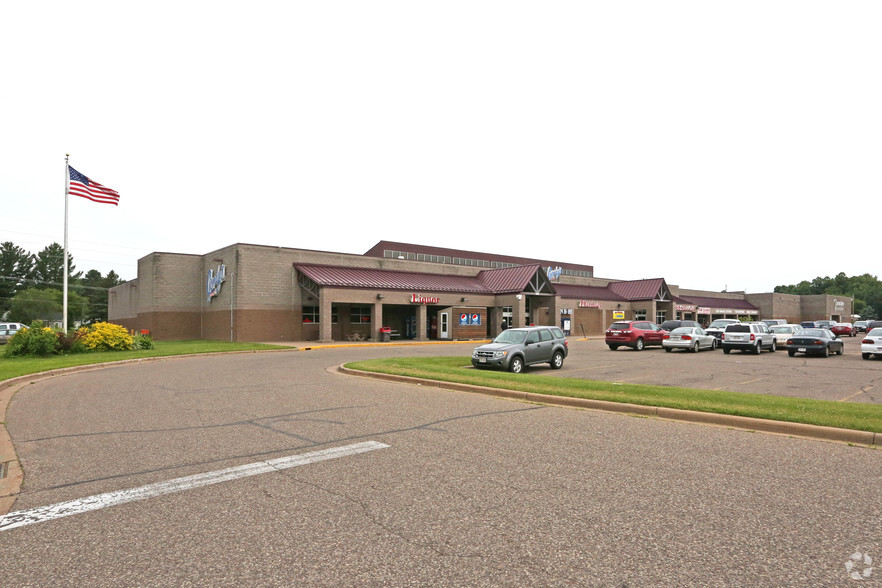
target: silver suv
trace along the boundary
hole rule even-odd
[[[739,349],[743,351],[750,351],[756,354],[760,354],[763,348],[767,348],[770,352],[775,352],[777,348],[776,338],[765,323],[759,322],[732,324],[727,326],[722,336],[722,344],[724,353],[728,354],[733,349]]]
[[[502,369],[517,373],[522,372],[526,366],[541,363],[549,363],[552,369],[560,369],[568,352],[568,343],[561,329],[553,326],[540,326],[538,327],[512,328],[504,331],[490,343],[475,348],[471,360],[473,366],[477,368],[491,368]]]

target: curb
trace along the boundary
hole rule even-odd
[[[882,442],[882,433],[855,430],[757,418],[624,403],[531,393],[490,387],[355,370],[341,365],[336,370],[343,374],[464,392],[474,393],[557,406],[579,408],[623,414],[653,417],[669,420],[727,427],[743,430],[838,442],[871,447]]]

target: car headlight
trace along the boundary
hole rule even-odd
[[[506,356],[507,355],[507,351],[497,351],[494,353],[494,357],[497,358],[501,358]]]

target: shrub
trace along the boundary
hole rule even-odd
[[[137,350],[143,350],[154,349],[154,343],[151,336],[148,334],[136,334],[132,339],[132,349]]]
[[[44,326],[42,321],[33,321],[29,327],[21,329],[11,337],[6,346],[5,353],[6,357],[23,356],[47,356],[58,352],[58,337],[54,329]]]
[[[116,351],[129,350],[133,349],[133,341],[132,337],[124,327],[115,324],[103,322],[99,322],[92,325],[81,337],[82,344],[88,349],[92,351]]]

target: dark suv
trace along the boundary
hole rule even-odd
[[[663,338],[667,332],[653,322],[642,320],[620,321],[612,323],[605,333],[605,342],[611,350],[616,350],[621,346],[627,346],[639,351],[650,345],[656,345],[661,346]]]
[[[540,327],[514,328],[505,330],[490,343],[475,348],[471,360],[472,365],[477,368],[492,368],[503,369],[516,373],[521,373],[526,366],[541,363],[549,363],[552,369],[560,369],[568,352],[568,344],[562,330],[558,327],[544,326]]]
[[[698,322],[691,320],[667,320],[661,323],[660,328],[664,330],[669,332],[677,328],[682,327],[702,327]]]

